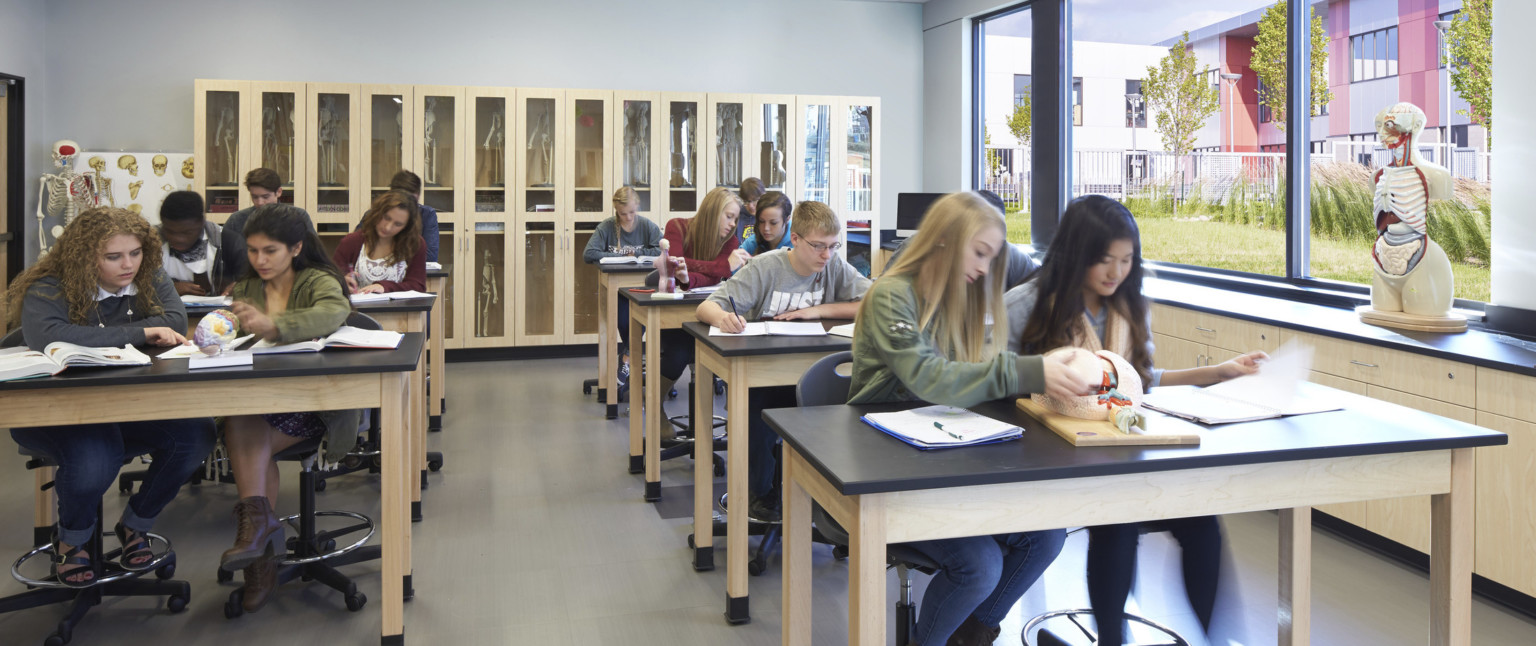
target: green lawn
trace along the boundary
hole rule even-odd
[[[1285,268],[1284,251],[1285,233],[1242,224],[1163,218],[1145,218],[1137,221],[1141,229],[1144,258],[1278,276],[1283,275]],[[1365,242],[1335,240],[1314,235],[1311,245],[1313,277],[1366,284],[1370,282],[1369,247]],[[1484,302],[1490,299],[1490,269],[1485,265],[1453,263],[1457,297]],[[1028,243],[1030,239],[1029,213],[1016,212],[1007,214],[1008,240],[1017,243]]]

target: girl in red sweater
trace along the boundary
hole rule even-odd
[[[355,293],[376,293],[425,290],[426,245],[421,233],[422,228],[414,196],[401,191],[391,190],[375,199],[356,230],[344,237],[333,254],[333,260],[346,277],[349,288]]]

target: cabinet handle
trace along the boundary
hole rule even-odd
[[[1355,360],[1351,360],[1350,363],[1356,365],[1369,368],[1375,368],[1380,367],[1375,364],[1366,363]]]
[[[1205,365],[1205,355],[1201,354],[1197,354],[1197,360],[1196,365],[1197,367]]]
[[[1194,329],[1201,332],[1214,333],[1217,332],[1213,329],[1201,327],[1197,327]]]

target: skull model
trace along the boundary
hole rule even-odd
[[[103,158],[99,156],[93,156],[88,160],[88,164],[98,176],[104,173],[106,164]]]
[[[164,176],[168,165],[168,158],[162,154],[158,154],[152,157],[152,167],[153,171],[156,176]]]
[[[183,161],[181,171],[182,176],[188,179],[192,179],[194,176],[194,157],[189,157]]]
[[[137,177],[138,168],[136,158],[131,155],[122,155],[117,161],[117,167],[128,171],[131,176]]]

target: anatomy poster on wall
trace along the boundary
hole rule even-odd
[[[138,212],[152,224],[158,225],[160,206],[166,196],[171,192],[191,189],[195,170],[193,155],[186,153],[85,151],[75,157],[75,172],[93,177],[95,189],[100,195],[98,204],[125,208]]]

